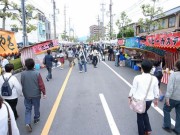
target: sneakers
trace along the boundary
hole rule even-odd
[[[26,124],[26,129],[28,132],[32,132],[32,128],[30,124]]]
[[[171,130],[177,135],[180,135],[180,133],[179,133],[174,129]]]
[[[34,119],[34,124],[37,124],[40,120],[41,119],[36,119],[35,121]]]
[[[48,77],[46,77],[46,80],[49,81]]]
[[[172,130],[171,128],[167,127],[162,127],[164,130],[170,133]]]

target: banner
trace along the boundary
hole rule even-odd
[[[125,39],[118,39],[118,45],[123,46],[125,43]]]
[[[158,34],[150,35],[146,36],[146,43],[144,43],[148,46],[157,47],[172,48],[179,48],[180,46],[180,32],[173,32],[171,33],[166,33]]]
[[[4,31],[0,30],[0,54],[1,56],[5,56],[18,53],[18,49],[14,34],[13,32],[8,31]]]
[[[139,48],[141,49],[152,52],[160,56],[164,56],[165,55],[165,51],[160,49],[148,46],[143,45]]]
[[[132,37],[130,38],[126,38],[125,43],[125,47],[130,48],[140,48],[141,44],[140,43],[140,38],[138,37]]]
[[[58,44],[58,40],[50,40],[36,44],[32,47],[34,53],[37,54],[44,53],[46,50],[58,48],[59,47]]]

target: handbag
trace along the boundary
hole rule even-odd
[[[151,76],[151,80],[148,87],[145,98],[143,100],[135,99],[132,95],[130,104],[129,106],[131,110],[132,109],[135,113],[136,112],[140,114],[144,113],[146,109],[146,99],[151,85],[152,81],[152,77]]]
[[[7,103],[4,103],[7,109],[8,115],[8,135],[12,135],[11,120],[11,119],[8,107],[6,104]]]

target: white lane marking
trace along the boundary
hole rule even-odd
[[[104,110],[109,124],[112,134],[113,135],[120,135],[120,133],[117,127],[113,117],[107,103],[105,98],[103,94],[99,94],[100,99]]]
[[[132,85],[121,76],[109,66],[109,65],[102,61],[109,69],[113,72],[122,80],[130,87],[132,87]],[[158,107],[154,107],[154,102],[151,106],[164,117],[163,111]],[[174,127],[175,126],[175,122],[171,117],[171,123]]]

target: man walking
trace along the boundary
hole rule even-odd
[[[52,64],[53,66],[52,62],[56,62],[54,63],[58,62],[56,61],[55,60],[51,54],[51,50],[47,50],[47,54],[44,58],[44,64],[45,64],[48,71],[48,74],[46,78],[48,82],[50,78],[51,80],[52,78]]]
[[[40,73],[38,71],[34,70],[34,67],[35,63],[33,59],[30,58],[25,60],[25,65],[27,69],[23,72],[21,73],[21,77],[22,91],[24,96],[25,114],[25,122],[27,130],[27,131],[32,132],[31,121],[32,106],[34,106],[34,124],[36,124],[39,122],[40,118],[40,104],[41,94],[42,92],[44,99],[46,96],[45,86]]]

